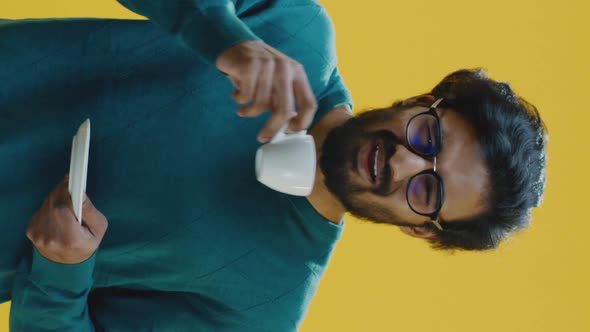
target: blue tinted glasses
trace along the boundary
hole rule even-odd
[[[428,111],[416,115],[409,120],[406,129],[406,138],[408,147],[415,153],[425,158],[433,158],[433,169],[423,171],[413,176],[409,180],[406,192],[406,196],[408,204],[412,211],[418,214],[429,217],[436,227],[442,231],[443,229],[438,222],[438,215],[441,209],[444,197],[444,190],[442,178],[436,172],[436,157],[442,149],[442,131],[439,118],[436,109],[443,100],[442,97],[433,103]]]

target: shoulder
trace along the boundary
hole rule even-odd
[[[304,319],[308,311],[312,299],[316,292],[321,277],[310,271],[291,284],[289,288],[270,299],[262,303],[250,307],[246,310],[241,311],[242,316],[252,324],[263,330],[280,331],[297,331]]]

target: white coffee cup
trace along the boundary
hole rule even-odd
[[[308,196],[312,191],[315,179],[316,169],[316,156],[315,143],[313,137],[304,130],[293,134],[285,134],[284,132],[287,128],[288,122],[281,129],[269,142],[258,148],[256,155],[255,163],[256,177],[258,181],[270,188],[288,194],[298,196]]]

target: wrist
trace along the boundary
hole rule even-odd
[[[36,247],[33,247],[30,279],[37,284],[76,291],[81,291],[85,289],[90,288],[93,282],[92,276],[94,269],[96,258],[96,251],[86,260],[76,264],[65,264],[52,261],[46,258],[40,253]]]

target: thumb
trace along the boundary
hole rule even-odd
[[[99,211],[95,208],[92,202],[84,192],[82,214],[83,224],[90,230],[95,237],[102,239],[105,233],[108,226],[108,222],[105,216]]]
[[[64,204],[70,206],[71,206],[71,197],[69,191],[69,175],[66,175],[64,178],[51,193],[50,196],[53,201],[54,202]]]

